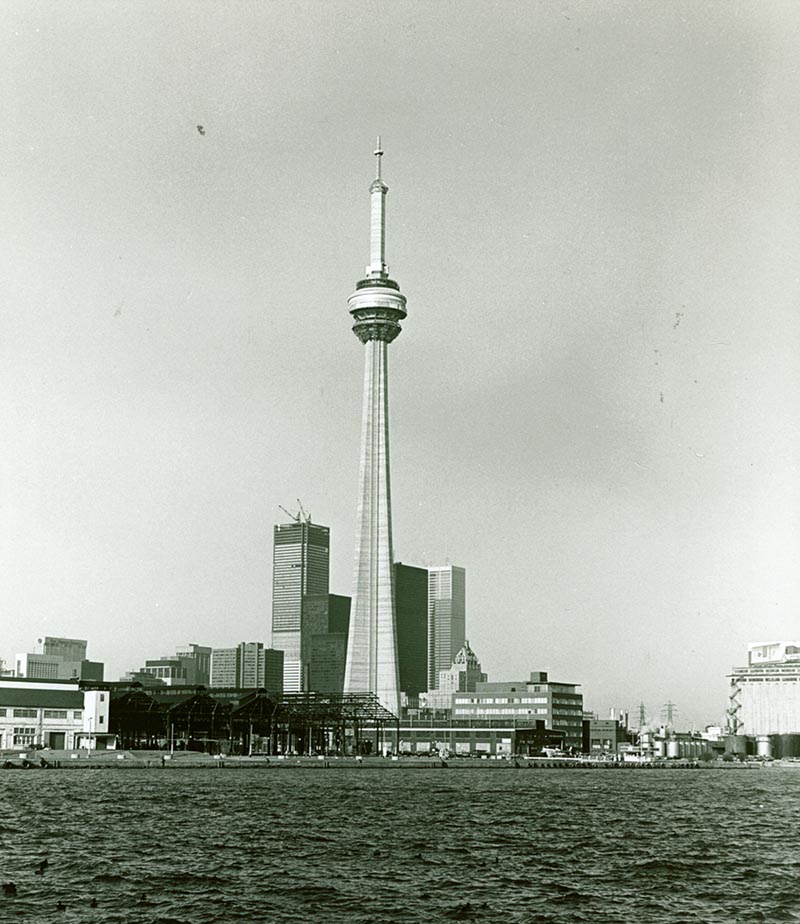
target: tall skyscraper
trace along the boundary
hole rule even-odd
[[[428,689],[434,689],[438,681],[439,671],[444,671],[450,668],[456,655],[466,642],[465,599],[465,572],[463,568],[448,565],[428,569]]]
[[[395,607],[400,691],[413,699],[427,689],[428,625],[428,571],[424,568],[406,565],[398,562],[395,566]]]
[[[272,647],[284,651],[283,681],[284,691],[295,692],[302,690],[302,633],[304,596],[312,594],[327,594],[329,587],[329,529],[298,517],[295,522],[274,526],[272,627]]]
[[[401,332],[400,322],[406,317],[406,298],[400,293],[398,284],[389,278],[385,257],[385,202],[388,189],[381,177],[381,145],[378,137],[376,177],[370,187],[371,211],[370,262],[349,301],[354,333],[365,346],[365,365],[353,600],[344,681],[344,692],[374,692],[385,708],[397,715],[400,701],[395,617],[388,430],[387,347]]]

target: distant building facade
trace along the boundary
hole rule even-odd
[[[592,716],[586,716],[583,720],[582,728],[583,732],[583,752],[592,755],[616,755],[621,748],[629,744],[629,737],[620,720],[614,718],[602,719]]]
[[[211,670],[210,687],[215,688],[262,688],[272,692],[281,692],[283,682],[283,651],[266,648],[262,642],[241,642],[237,647],[213,649],[211,653]]]
[[[457,653],[450,668],[439,672],[437,688],[420,695],[420,706],[439,711],[453,708],[452,694],[459,692],[475,692],[478,683],[486,683],[489,679],[483,671],[477,657],[467,641]]]
[[[176,657],[184,661],[193,662],[194,683],[199,685],[208,686],[210,682],[210,665],[212,648],[207,646],[202,646],[192,643],[176,647]]]
[[[427,660],[428,656],[428,571],[424,568],[406,565],[399,562],[394,567],[395,612],[397,639],[399,682],[401,693],[410,698],[415,698],[428,688]]]
[[[449,669],[455,656],[466,640],[466,585],[465,572],[463,568],[448,565],[428,568],[428,628],[427,689],[435,689],[440,671]]]
[[[88,644],[86,640],[46,636],[36,640],[33,652],[16,655],[16,676],[21,678],[49,680],[66,680],[73,679],[99,681],[103,681],[104,663],[87,660],[86,654]]]
[[[304,597],[329,593],[330,529],[300,518],[296,522],[274,526],[273,541],[272,647],[284,651],[283,686],[288,693],[302,690],[304,676],[302,652]]]

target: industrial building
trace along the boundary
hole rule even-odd
[[[1,677],[0,682],[0,750],[28,748],[68,749],[82,747],[105,747],[109,742],[110,694],[105,690],[83,689],[78,680],[44,680],[25,678]]]
[[[402,756],[508,757],[514,755],[537,756],[546,749],[563,750],[565,746],[564,732],[546,728],[545,722],[538,720],[516,723],[507,719],[460,720],[438,717],[421,716],[404,716],[396,732],[389,725],[385,739],[389,750]]]
[[[748,647],[748,662],[746,666],[735,668],[730,676],[730,694],[728,718],[731,733],[740,736],[800,735],[800,641],[753,642]]]
[[[547,729],[563,732],[566,747],[580,752],[583,747],[583,697],[579,690],[579,685],[550,681],[546,672],[531,672],[529,681],[495,682],[477,683],[474,692],[453,694],[453,719],[468,718],[474,722],[481,719],[500,719],[517,726],[541,720]]]

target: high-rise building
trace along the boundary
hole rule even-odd
[[[262,642],[241,642],[237,647],[213,649],[211,656],[211,687],[246,688],[263,688],[270,692],[278,692],[282,691],[283,675],[283,652],[265,647]]]
[[[274,526],[272,626],[272,647],[284,651],[283,688],[289,692],[301,691],[303,682],[302,655],[302,634],[304,599],[308,595],[327,594],[329,589],[329,562],[330,532],[328,527],[317,525],[299,516],[295,522]]]
[[[241,677],[240,666],[240,654],[238,646],[231,648],[212,648],[211,663],[210,686],[214,688],[222,687],[227,688],[235,688],[239,686]]]
[[[406,317],[406,300],[395,281],[390,279],[385,261],[385,210],[387,187],[381,177],[381,147],[379,138],[376,150],[377,174],[370,187],[371,211],[370,262],[349,301],[354,333],[365,347],[365,366],[353,598],[344,684],[344,692],[374,692],[385,709],[398,714],[400,698],[395,612],[389,458],[387,368],[388,346],[401,332],[400,322]]]
[[[208,686],[210,682],[210,666],[212,647],[201,646],[194,643],[190,643],[176,648],[176,656],[180,659],[190,660],[194,662],[194,674],[195,678],[194,682],[200,685]]]
[[[331,594],[321,595],[308,595],[304,602],[302,637],[303,691],[341,693],[343,689],[351,601],[349,597]]]
[[[440,671],[449,669],[456,655],[466,642],[466,608],[465,569],[450,565],[428,568],[428,630],[427,689],[436,688]]]
[[[428,571],[424,568],[406,565],[398,562],[395,566],[395,610],[400,691],[408,697],[414,699],[428,688],[427,671],[428,643]]]
[[[260,658],[263,664],[263,679],[260,684],[267,692],[281,692],[283,689],[284,655],[283,651],[271,648],[265,648],[261,653]]]

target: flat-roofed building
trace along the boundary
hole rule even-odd
[[[303,668],[302,687],[303,691],[343,693],[351,603],[351,597],[331,594],[305,595],[302,622],[302,643],[301,647]]]
[[[454,693],[452,697],[454,719],[477,719],[486,718],[510,721],[520,724],[541,720],[548,729],[564,732],[566,747],[582,750],[583,740],[583,697],[577,684],[549,681],[547,672],[532,672],[528,681],[493,682],[477,683],[474,692]]]
[[[210,684],[212,688],[262,688],[272,692],[282,691],[283,673],[283,651],[266,648],[262,642],[241,642],[237,647],[213,649],[211,657],[211,677]]]
[[[87,660],[86,655],[88,645],[87,640],[44,636],[36,640],[33,652],[16,654],[16,676],[29,679],[56,680],[80,679],[84,680],[103,681],[104,663]]]

